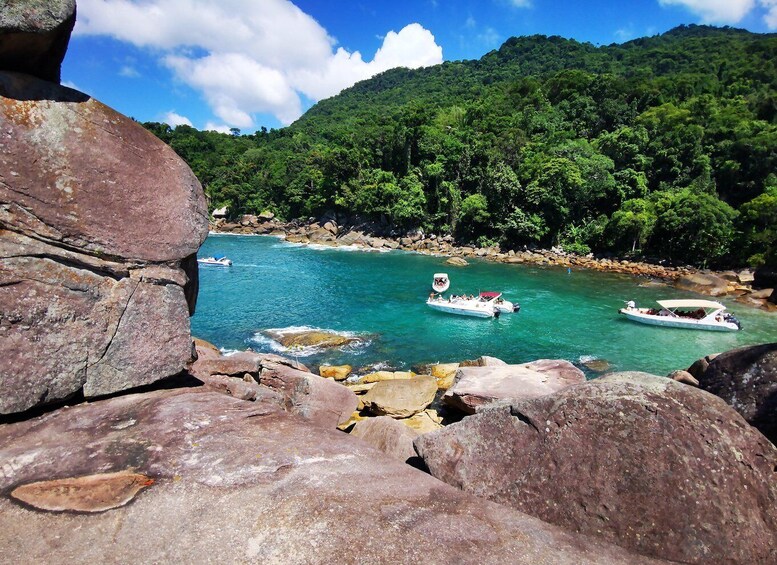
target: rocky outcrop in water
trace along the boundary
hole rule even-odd
[[[777,343],[741,347],[716,356],[694,375],[699,380],[699,387],[723,399],[744,417],[746,421],[761,431],[772,443],[777,444]],[[703,367],[701,360],[699,364]]]
[[[313,426],[271,404],[248,402],[196,389],[128,395],[69,408],[34,419],[0,427],[0,543],[5,561],[15,563],[60,561],[106,563],[214,562],[309,563],[404,563],[434,561],[448,563],[642,564],[654,562],[603,542],[568,532],[519,512],[467,495],[342,433]],[[59,498],[57,503],[81,506],[130,499],[123,506],[97,513],[51,512],[31,507],[5,495],[19,489],[34,490],[39,501]],[[65,480],[78,487],[63,493],[51,479]],[[108,480],[110,474],[130,471],[143,477]]]
[[[644,554],[685,563],[712,564],[721,563],[774,563],[777,558],[777,449],[719,398],[685,384],[645,374],[624,373],[606,376],[550,395],[505,406],[487,408],[441,430],[420,436],[414,444],[433,476],[473,494],[509,506],[574,531],[597,536]]]

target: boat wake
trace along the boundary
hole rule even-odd
[[[254,348],[260,351],[271,352],[299,357],[307,357],[323,353],[327,351],[336,350],[354,355],[362,354],[372,344],[372,336],[362,333],[325,329],[307,326],[291,326],[283,328],[271,328],[255,332],[248,340]]]

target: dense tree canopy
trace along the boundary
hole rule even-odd
[[[777,37],[728,28],[682,26],[662,35],[603,48],[551,36],[514,37],[478,61],[449,62],[420,70],[393,69],[318,103],[290,127],[247,135],[200,132],[190,127],[143,124],[183,157],[201,180],[214,208],[227,205],[233,215],[271,210],[285,219],[334,211],[360,218],[383,219],[401,231],[417,228],[454,235],[460,242],[497,243],[508,249],[528,244],[559,244],[581,253],[589,250],[660,256],[701,265],[774,263],[777,248],[777,94]]]

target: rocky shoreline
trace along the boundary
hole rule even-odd
[[[207,235],[207,209],[202,187],[182,160],[138,124],[85,95],[59,85],[59,68],[75,19],[75,0],[19,0],[0,13],[0,124],[5,135],[0,151],[0,251],[0,553],[8,563],[322,563],[624,564],[763,565],[777,563],[777,343],[748,347],[705,358],[671,377],[619,372],[587,381],[581,371],[566,361],[540,360],[513,366],[492,358],[427,367],[422,374],[377,372],[354,379],[350,367],[319,367],[319,374],[285,357],[244,352],[226,356],[210,344],[191,338],[190,323],[198,292],[197,251]],[[300,233],[276,228],[285,237],[312,240],[307,232],[324,230],[341,243],[365,236],[306,225]],[[441,250],[437,237],[379,244]],[[316,333],[314,343],[335,343]],[[442,405],[458,414],[443,418]]]
[[[289,242],[310,245],[358,247],[368,251],[402,250],[449,258],[447,262],[453,266],[466,266],[467,260],[475,258],[507,264],[521,264],[609,272],[657,280],[684,290],[715,297],[725,296],[735,298],[739,303],[771,312],[777,312],[777,295],[772,288],[753,288],[754,274],[750,269],[717,272],[686,266],[674,266],[612,258],[597,258],[592,255],[582,256],[567,253],[559,249],[542,249],[502,250],[498,247],[479,248],[468,246],[456,246],[451,236],[427,235],[420,231],[402,235],[391,234],[390,228],[376,224],[340,225],[334,218],[312,219],[305,221],[279,222],[270,211],[259,215],[245,215],[232,223],[222,218],[211,220],[209,228],[212,233],[244,235],[268,235],[282,238]]]

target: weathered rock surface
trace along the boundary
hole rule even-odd
[[[404,462],[417,457],[412,441],[420,434],[416,430],[388,416],[381,416],[373,418],[368,418],[357,422],[351,431],[351,435],[358,437],[395,459]]]
[[[675,282],[676,288],[713,296],[721,296],[726,294],[729,284],[724,278],[713,274],[697,273],[691,273],[678,278]]]
[[[358,404],[357,396],[346,387],[334,381],[295,367],[293,362],[278,356],[245,351],[229,355],[214,357],[209,354],[200,356],[189,368],[190,373],[210,386],[246,400],[267,399],[275,401],[275,397],[267,394],[267,387],[279,394],[282,399],[281,405],[291,412],[324,427],[333,428],[348,421]],[[239,384],[243,378],[259,384],[255,387]],[[221,375],[236,382],[222,380]],[[197,346],[198,355],[201,349]]]
[[[662,377],[635,373],[621,373],[602,377],[548,396],[489,408],[443,429],[418,437],[414,445],[433,475],[468,492],[499,502],[575,531],[598,536],[638,552],[685,563],[774,563],[777,558],[777,449],[723,401],[703,391]]]
[[[102,258],[141,262],[162,262],[178,261],[195,253],[207,235],[207,209],[201,186],[188,166],[166,145],[137,123],[79,92],[20,74],[0,72],[0,122],[6,137],[0,149],[0,201],[3,205],[0,221],[19,233]]]
[[[0,12],[0,69],[30,74],[44,80],[59,83],[61,64],[64,58],[71,33],[75,23],[76,13],[76,0],[14,0],[3,2]]]
[[[366,409],[377,415],[385,415],[397,418],[407,418],[425,409],[434,399],[437,389],[437,380],[431,376],[419,376],[408,380],[388,380],[379,382],[362,397],[362,402]]]
[[[279,392],[284,396],[284,406],[289,412],[299,415],[320,427],[333,428],[348,421],[360,402],[354,393],[343,385],[332,380],[276,363],[264,363],[258,382]]]
[[[323,365],[319,367],[319,375],[326,378],[332,378],[337,381],[345,380],[350,374],[352,370],[352,366],[348,365],[331,366],[327,365]]]
[[[516,400],[540,397],[585,381],[584,373],[566,360],[540,360],[520,365],[496,365],[477,367],[459,367],[453,384],[443,396],[443,402],[458,409],[467,414],[474,414],[477,408],[497,400]]]
[[[635,564],[655,562],[598,540],[570,533],[511,509],[470,496],[339,432],[310,426],[272,406],[241,401],[218,394],[180,390],[119,397],[61,410],[30,421],[0,426],[0,494],[37,481],[120,472],[131,469],[155,480],[125,506],[92,515],[33,510],[0,496],[0,546],[7,562],[109,562],[156,563],[160,562],[365,563],[408,563],[413,562],[551,564]],[[364,523],[380,535],[364,537]]]
[[[717,355],[708,364],[705,370],[695,375],[699,382],[699,387],[723,399],[744,417],[746,421],[761,431],[772,443],[777,444],[777,343],[742,347]]]
[[[192,355],[188,316],[194,305],[190,278],[180,266],[193,256],[207,234],[207,216],[203,190],[186,164],[168,147],[136,123],[81,93],[25,75],[0,71],[0,126],[4,136],[0,148],[0,338],[3,355],[0,361],[0,413],[20,412],[39,405],[66,399],[79,392],[90,398],[148,384],[181,372]],[[21,2],[12,9],[30,5],[33,16],[44,9],[36,3]],[[51,9],[54,19],[63,4],[54,2]]]
[[[360,341],[359,338],[318,330],[303,330],[305,331],[289,332],[267,331],[264,333],[272,339],[276,341],[286,348],[303,347],[321,347],[325,348],[338,347]]]

